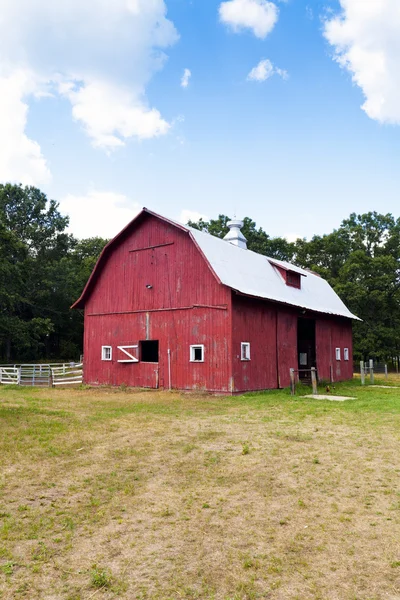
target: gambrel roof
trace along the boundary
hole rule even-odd
[[[279,261],[237,246],[209,234],[175,222],[154,213],[144,208],[135,219],[112,240],[105,247],[87,284],[81,296],[74,304],[72,308],[82,308],[94,282],[96,271],[101,269],[108,255],[122,235],[133,229],[138,220],[147,214],[151,215],[173,225],[181,230],[186,231],[199,249],[219,282],[224,285],[244,295],[260,298],[321,313],[345,317],[359,320],[348,309],[326,280],[309,271],[283,261]],[[287,285],[277,267],[301,274],[301,289]]]

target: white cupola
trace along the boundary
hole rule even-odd
[[[229,231],[223,239],[228,242],[241,248],[247,249],[247,241],[242,232],[240,231],[243,226],[243,221],[235,219],[228,222],[227,225],[229,227]]]

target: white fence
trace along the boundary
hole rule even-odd
[[[0,369],[0,384],[17,385],[20,383],[20,370],[15,367],[5,367],[1,366]]]
[[[75,365],[67,365],[65,364],[61,366],[55,367],[51,369],[52,377],[52,382],[53,386],[68,385],[74,385],[81,384],[83,379],[83,365],[84,364],[80,363]]]
[[[83,379],[83,363],[67,363],[61,364],[33,364],[11,365],[0,365],[0,384],[10,385],[33,386],[48,387],[52,386],[73,385],[78,385],[82,383]]]

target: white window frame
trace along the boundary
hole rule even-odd
[[[344,348],[344,359],[345,361],[349,361],[349,348]]]
[[[241,361],[249,361],[251,360],[250,347],[250,342],[241,342]]]
[[[190,362],[193,362],[200,363],[204,362],[204,345],[200,344],[190,345]],[[202,359],[200,360],[196,360],[195,357],[195,350],[197,349],[201,349],[202,353]]]
[[[101,356],[101,360],[104,361],[112,361],[112,346],[102,346]],[[109,357],[106,357],[106,351],[109,350]]]
[[[120,359],[116,362],[121,363],[135,363],[139,362],[139,359],[133,356],[132,352],[128,352],[128,350],[138,349],[138,345],[127,345],[125,346],[118,346],[117,349],[121,351],[123,353],[129,358],[125,359]]]
[[[339,361],[341,360],[341,350],[340,348],[336,348],[335,355],[336,353],[336,360]]]

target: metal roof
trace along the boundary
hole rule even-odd
[[[185,227],[204,255],[221,283],[243,294],[270,300],[318,312],[340,316],[358,320],[348,309],[326,280],[311,272],[286,262],[270,258],[247,249],[241,248],[218,238],[190,227]],[[288,286],[279,272],[272,263],[302,275],[301,280],[301,289]]]
[[[155,213],[145,208],[118,234],[104,248],[88,281],[80,297],[71,308],[83,308],[86,300],[96,282],[96,276],[107,260],[108,256],[118,242],[136,225],[148,214],[171,224],[183,231],[187,231],[209,264],[217,279],[223,284],[247,296],[252,296],[302,308],[308,310],[359,320],[356,316],[352,314],[327,282],[316,274],[286,262],[274,259],[237,246],[209,234],[173,221]],[[301,289],[288,286],[273,263],[287,270],[295,271],[301,275]]]

